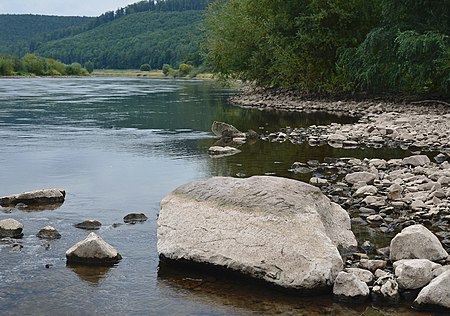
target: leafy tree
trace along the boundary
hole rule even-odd
[[[179,68],[176,75],[180,77],[184,77],[188,76],[190,72],[194,70],[194,66],[186,64],[182,63],[184,64],[180,64]]]
[[[172,67],[168,64],[164,64],[162,68],[162,71],[165,76],[168,76],[171,68]]]
[[[84,64],[84,68],[89,72],[87,73],[92,73],[94,70],[94,64],[93,62],[89,60],[90,61],[88,61]]]
[[[149,71],[151,70],[151,66],[148,64],[143,64],[140,66],[140,70],[143,71]]]

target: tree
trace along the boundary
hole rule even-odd
[[[168,64],[164,64],[162,68],[162,71],[165,76],[168,76],[171,69],[171,66]]]
[[[87,73],[92,73],[94,70],[94,64],[93,62],[89,60],[90,61],[88,61],[84,64],[84,68],[89,72]]]
[[[140,67],[140,71],[149,71],[151,70],[151,66],[150,65],[146,63],[147,64],[142,64]]]

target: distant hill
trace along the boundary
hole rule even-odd
[[[0,15],[0,26],[2,30],[0,37],[0,54],[8,54],[20,57],[27,53],[34,53],[44,57],[54,58],[68,64],[78,62],[83,64],[89,61],[93,62],[96,68],[113,68],[117,69],[138,68],[145,63],[150,64],[153,69],[161,69],[163,64],[169,64],[176,67],[181,63],[188,63],[198,66],[201,62],[199,43],[203,35],[202,28],[205,8],[214,0],[165,0],[149,1],[145,0],[120,8],[115,11],[108,11],[96,18],[76,17],[67,17],[28,15]]]
[[[30,51],[30,44],[33,39],[48,33],[74,26],[85,24],[95,19],[90,17],[75,17],[57,16],[35,15],[24,15],[0,14],[0,43],[0,54],[7,54],[21,56]]]

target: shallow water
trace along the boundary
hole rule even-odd
[[[94,315],[162,314],[173,315],[231,315],[260,314],[331,315],[369,315],[414,313],[407,309],[374,308],[370,306],[351,307],[333,302],[330,297],[302,298],[294,297],[226,276],[169,267],[159,262],[156,250],[156,222],[160,200],[176,187],[191,180],[217,175],[240,176],[270,174],[306,180],[309,175],[296,175],[287,170],[294,161],[322,160],[326,157],[355,157],[400,158],[411,153],[396,149],[361,149],[349,150],[282,143],[257,142],[243,145],[238,155],[216,159],[207,156],[207,149],[216,141],[210,131],[213,120],[229,122],[242,130],[252,129],[264,134],[286,126],[299,127],[333,122],[350,123],[355,119],[321,114],[276,113],[237,108],[226,104],[227,97],[234,93],[233,89],[220,87],[212,82],[117,78],[0,79],[0,196],[44,188],[63,188],[67,191],[66,202],[59,209],[34,212],[14,211],[9,214],[0,212],[0,219],[11,217],[24,223],[24,238],[18,242],[24,247],[19,251],[6,240],[0,241],[0,315]],[[66,267],[64,252],[73,244],[86,237],[87,232],[72,226],[86,219],[98,219],[103,225],[98,233],[125,257],[119,264],[111,268]],[[55,227],[63,234],[60,240],[43,242],[34,235],[47,224]],[[144,212],[150,219],[142,224],[112,226],[123,221],[123,217],[130,212]]]

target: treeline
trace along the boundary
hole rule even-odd
[[[346,1],[332,0],[230,0],[216,2],[209,10],[207,22],[209,32],[207,42],[209,61],[215,72],[224,77],[234,77],[255,82],[261,86],[294,88],[302,91],[339,93],[346,92],[435,94],[443,96],[450,96],[450,1],[422,0],[375,0],[371,1],[357,0]]]
[[[25,75],[50,76],[59,76],[63,75],[72,76],[83,76],[88,74],[89,72],[78,63],[74,63],[67,65],[50,58],[45,58],[32,54],[26,54],[23,58],[19,58],[11,56],[4,56],[0,55],[0,76]]]
[[[59,29],[53,32],[48,33],[39,37],[34,40],[34,45],[33,49],[37,48],[39,42],[46,42],[80,34],[88,31],[105,24],[121,18],[127,15],[143,12],[179,12],[191,10],[204,10],[213,0],[163,0],[149,1],[145,0],[118,9],[114,11],[108,11],[94,18],[87,23],[80,25],[68,27],[63,29]]]
[[[182,11],[180,12],[144,12],[131,14],[75,36],[41,44],[35,51],[40,55],[60,60],[65,63],[79,62],[83,64],[88,61],[93,61],[95,68],[118,69],[138,69],[143,64],[149,64],[152,69],[161,69],[164,64],[169,64],[177,68],[181,62],[197,66],[202,62],[199,46],[203,36],[201,28],[203,24],[203,11]]]

